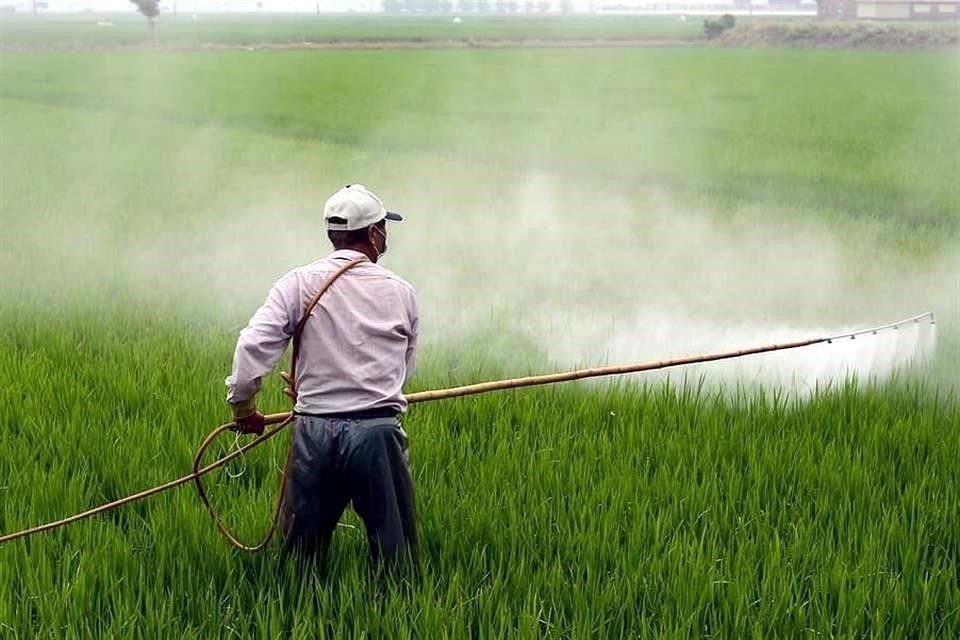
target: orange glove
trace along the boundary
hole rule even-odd
[[[253,397],[247,401],[236,404],[231,404],[231,408],[234,416],[234,430],[240,433],[262,435],[264,430],[265,422],[264,415],[257,410],[256,404]]]
[[[263,435],[265,424],[265,418],[263,414],[256,410],[254,413],[241,419],[235,419],[235,430],[243,434],[254,434],[258,436]]]

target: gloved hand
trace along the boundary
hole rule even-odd
[[[283,393],[289,397],[294,403],[297,401],[297,395],[295,391],[295,385],[289,373],[281,370],[280,375],[286,385],[283,390]]]
[[[248,399],[250,400],[235,404],[231,404],[234,420],[234,430],[240,433],[262,435],[264,429],[265,423],[264,415],[257,410],[256,404],[254,398]]]
[[[262,435],[265,427],[265,418],[263,414],[255,410],[253,413],[243,418],[235,418],[235,430],[243,434],[254,434],[258,436]]]

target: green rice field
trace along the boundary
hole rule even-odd
[[[223,388],[238,333],[277,277],[329,251],[321,219],[322,201],[342,184],[364,182],[407,218],[391,229],[386,264],[417,286],[421,309],[421,361],[410,392],[605,363],[642,361],[882,323],[932,309],[940,338],[934,359],[884,381],[840,377],[803,394],[769,384],[762,368],[744,382],[719,363],[685,373],[538,388],[418,405],[405,416],[416,488],[422,568],[419,577],[385,584],[369,576],[363,527],[351,511],[340,523],[327,576],[279,559],[279,544],[256,556],[234,551],[222,541],[190,486],[55,532],[0,546],[0,638],[952,638],[960,636],[960,132],[960,59],[949,53],[678,48],[312,51],[37,51],[0,54],[0,534],[45,522],[186,474],[201,438],[228,417]],[[229,524],[251,541],[267,524],[287,440],[283,434],[206,483]],[[260,397],[265,411],[287,410],[278,376],[269,378]]]

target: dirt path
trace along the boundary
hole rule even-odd
[[[764,23],[740,25],[709,41],[701,36],[628,38],[527,39],[404,39],[237,43],[172,41],[153,46],[146,42],[61,42],[18,44],[0,43],[0,52],[59,52],[146,51],[174,52],[219,51],[441,50],[494,49],[651,48],[681,48],[704,47],[887,50],[942,50],[955,53],[960,45],[960,28],[903,28],[892,25],[877,25],[865,23],[831,23],[804,22],[800,23]]]
[[[0,43],[0,52],[9,53],[19,52],[68,51],[162,51],[167,52],[288,50],[292,51],[359,50],[433,50],[456,49],[538,49],[561,48],[647,48],[704,46],[706,42],[699,39],[655,38],[637,39],[583,39],[579,40],[527,39],[520,40],[502,39],[462,40],[381,40],[260,43],[189,43],[185,42],[161,43],[155,47],[145,43],[76,43],[72,42],[22,45]]]

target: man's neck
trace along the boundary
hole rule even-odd
[[[379,257],[369,245],[351,245],[349,246],[341,247],[337,250],[348,250],[364,254],[371,262],[376,263]]]

